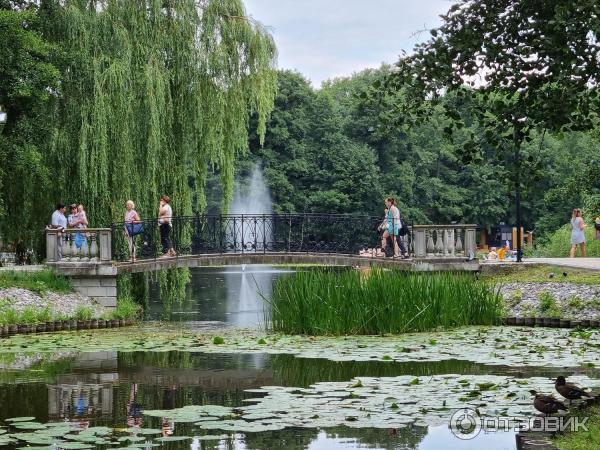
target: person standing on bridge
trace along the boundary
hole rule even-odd
[[[385,199],[385,203],[387,210],[387,227],[384,232],[383,241],[387,247],[388,242],[388,238],[391,238],[394,251],[394,257],[400,256],[400,251],[398,239],[400,228],[400,213],[395,204],[395,199],[389,197]],[[383,250],[385,253],[385,248]]]
[[[162,257],[176,256],[170,237],[170,234],[172,226],[172,209],[170,205],[170,197],[166,195],[161,197],[159,208],[159,219],[158,219],[160,230],[161,241],[163,253]]]
[[[135,235],[143,233],[144,229],[139,215],[135,209],[135,203],[131,200],[126,201],[126,210],[124,219],[125,225],[125,234],[127,239],[129,251],[129,262],[135,262],[136,260]]]

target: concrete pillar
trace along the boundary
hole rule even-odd
[[[474,257],[476,254],[476,227],[474,226],[472,227],[467,227],[465,231],[465,256],[470,256],[471,251]]]

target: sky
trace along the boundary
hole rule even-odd
[[[247,13],[267,27],[274,37],[278,50],[278,68],[297,70],[310,80],[315,87],[319,87],[322,81],[335,77],[348,76],[368,67],[379,67],[382,62],[395,63],[404,49],[409,54],[415,44],[425,40],[430,36],[428,31],[418,32],[438,26],[441,22],[439,15],[446,13],[452,4],[450,0],[244,0]]]

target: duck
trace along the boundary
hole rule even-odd
[[[531,390],[530,393],[535,396],[534,401],[534,408],[539,411],[545,414],[551,414],[556,413],[560,410],[568,411],[564,403],[556,399],[552,395],[538,394],[535,390]]]
[[[565,376],[558,376],[555,382],[555,388],[558,393],[562,396],[570,401],[573,400],[577,400],[583,398],[593,398],[598,397],[598,394],[593,392],[587,392],[581,388],[573,384],[566,382]]]

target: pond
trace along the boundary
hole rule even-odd
[[[461,408],[476,408],[482,415],[528,417],[534,413],[529,388],[551,393],[556,375],[566,375],[572,381],[591,387],[600,385],[599,371],[592,362],[600,358],[599,334],[562,330],[491,327],[469,327],[453,331],[381,337],[319,338],[273,335],[261,330],[263,296],[268,297],[273,279],[290,274],[288,269],[248,267],[191,271],[191,282],[183,302],[173,304],[165,322],[160,298],[154,292],[149,309],[149,321],[139,327],[71,333],[17,336],[0,341],[0,447],[72,450],[126,448],[130,450],[166,447],[170,450],[227,449],[477,449],[500,450],[516,448],[514,431],[490,431],[465,441],[454,436],[449,426],[452,411]],[[566,348],[552,345],[559,341],[569,342]]]

